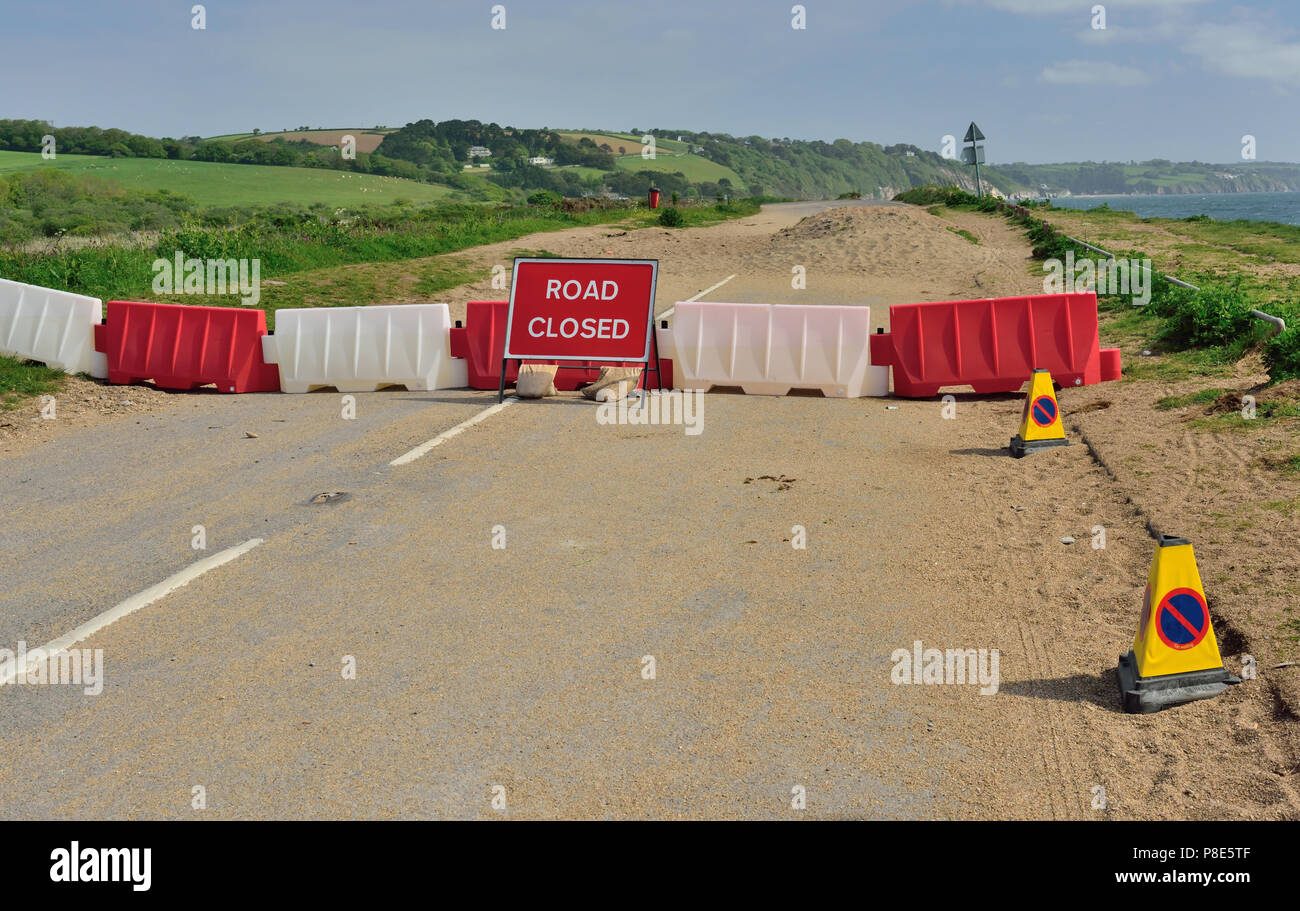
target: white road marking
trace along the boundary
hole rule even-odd
[[[197,561],[179,572],[111,608],[42,647],[28,652],[28,660],[38,660],[37,653],[47,656],[63,651],[123,618],[150,605],[209,571],[235,559],[264,542],[263,538],[255,538]],[[17,662],[10,662],[8,667],[0,676],[0,686],[10,684],[18,673]]]
[[[420,458],[437,446],[449,439],[458,435],[468,428],[499,412],[519,400],[512,396],[499,403],[493,405],[454,427],[447,430],[430,440],[423,443],[389,463],[393,467],[407,464]]]
[[[689,298],[684,302],[694,302],[725,284],[736,277],[738,274],[732,274],[706,289]],[[666,319],[672,315],[675,310],[674,306],[660,314],[655,318],[661,320]]]

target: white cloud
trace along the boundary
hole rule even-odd
[[[1208,68],[1231,77],[1262,80],[1281,85],[1300,86],[1300,43],[1285,40],[1257,26],[1242,24],[1204,24],[1193,28],[1184,45],[1184,50],[1200,58]]]
[[[1072,60],[1044,67],[1039,77],[1046,83],[1068,85],[1089,85],[1134,86],[1149,83],[1150,77],[1144,72],[1136,68],[1102,61]]]

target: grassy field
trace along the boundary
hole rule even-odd
[[[596,168],[578,165],[570,165],[556,167],[551,170],[559,172],[572,172],[585,179],[595,178],[599,178],[603,179],[606,172]]]
[[[628,155],[635,154],[639,155],[644,134],[640,135],[609,133],[585,131],[556,131],[561,137],[575,142],[584,138],[589,139],[597,145],[608,145],[617,157],[620,147],[625,148]],[[656,147],[661,152],[684,153],[689,152],[689,144],[672,139],[656,136]]]
[[[615,157],[616,168],[635,172],[643,170],[661,171],[669,173],[680,172],[691,182],[718,181],[725,177],[737,188],[744,187],[744,182],[736,172],[729,168],[710,161],[694,154],[679,154],[666,152],[660,147],[655,159],[643,159],[639,153]]]
[[[126,158],[62,154],[53,160],[45,160],[37,153],[0,151],[0,175],[53,167],[113,180],[124,187],[148,191],[164,189],[190,198],[205,206],[268,205],[289,201],[307,205],[318,202],[333,206],[382,205],[403,198],[419,204],[445,199],[454,192],[449,188],[400,179],[330,170],[158,159]]]
[[[276,132],[255,134],[249,133],[231,134],[209,138],[219,141],[239,141],[249,139],[269,141],[275,138],[283,138],[288,142],[305,141],[320,145],[339,146],[344,135],[352,135],[356,140],[357,151],[368,153],[373,152],[380,144],[384,136],[393,130],[378,131],[364,128],[330,129]]]
[[[641,158],[642,136],[584,131],[558,131],[562,137],[576,141],[585,137],[598,145],[608,145],[613,151],[617,168],[621,170],[635,171],[646,170],[683,173],[691,182],[717,181],[727,177],[736,188],[744,187],[744,182],[735,171],[690,152],[690,144],[673,139],[656,136],[656,159],[645,159]],[[626,154],[619,154],[619,148],[626,148]]]

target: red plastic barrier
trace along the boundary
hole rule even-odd
[[[507,301],[469,301],[466,306],[465,328],[453,328],[448,332],[451,357],[466,358],[469,388],[495,390],[499,387],[501,364],[504,356],[508,309]],[[568,361],[569,368],[558,371],[555,380],[556,389],[570,391],[597,380],[602,362],[582,361]],[[648,388],[672,389],[672,362],[661,358],[662,384],[656,387],[653,373],[647,377]],[[507,368],[506,382],[509,386],[517,381],[519,361],[511,361]],[[555,364],[560,362],[528,359],[526,363]],[[579,366],[589,369],[572,369]]]
[[[942,387],[970,385],[980,395],[1018,391],[1035,369],[1047,369],[1061,386],[1092,384],[1120,378],[1119,349],[1099,349],[1096,295],[1091,292],[899,305],[890,306],[890,332],[871,336],[871,364],[893,366],[894,394],[906,397],[933,397]]]
[[[107,305],[107,321],[95,328],[96,349],[107,354],[109,383],[124,384],[150,379],[161,388],[190,389],[213,383],[223,392],[279,391],[278,367],[263,362],[261,339],[267,332],[265,312],[259,309],[232,308],[112,301]]]
[[[1121,351],[1117,348],[1102,348],[1100,352],[1100,362],[1101,378],[1102,382],[1119,380],[1122,374],[1121,359]]]

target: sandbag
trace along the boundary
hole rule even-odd
[[[516,386],[516,395],[521,398],[539,398],[556,395],[557,391],[554,382],[557,366],[553,365],[523,364],[520,368]]]
[[[643,367],[629,367],[602,366],[596,381],[582,389],[583,397],[600,401],[608,400],[598,398],[598,393],[602,390],[620,383],[626,383],[628,391],[636,386]],[[615,397],[620,398],[626,395],[627,391]]]

